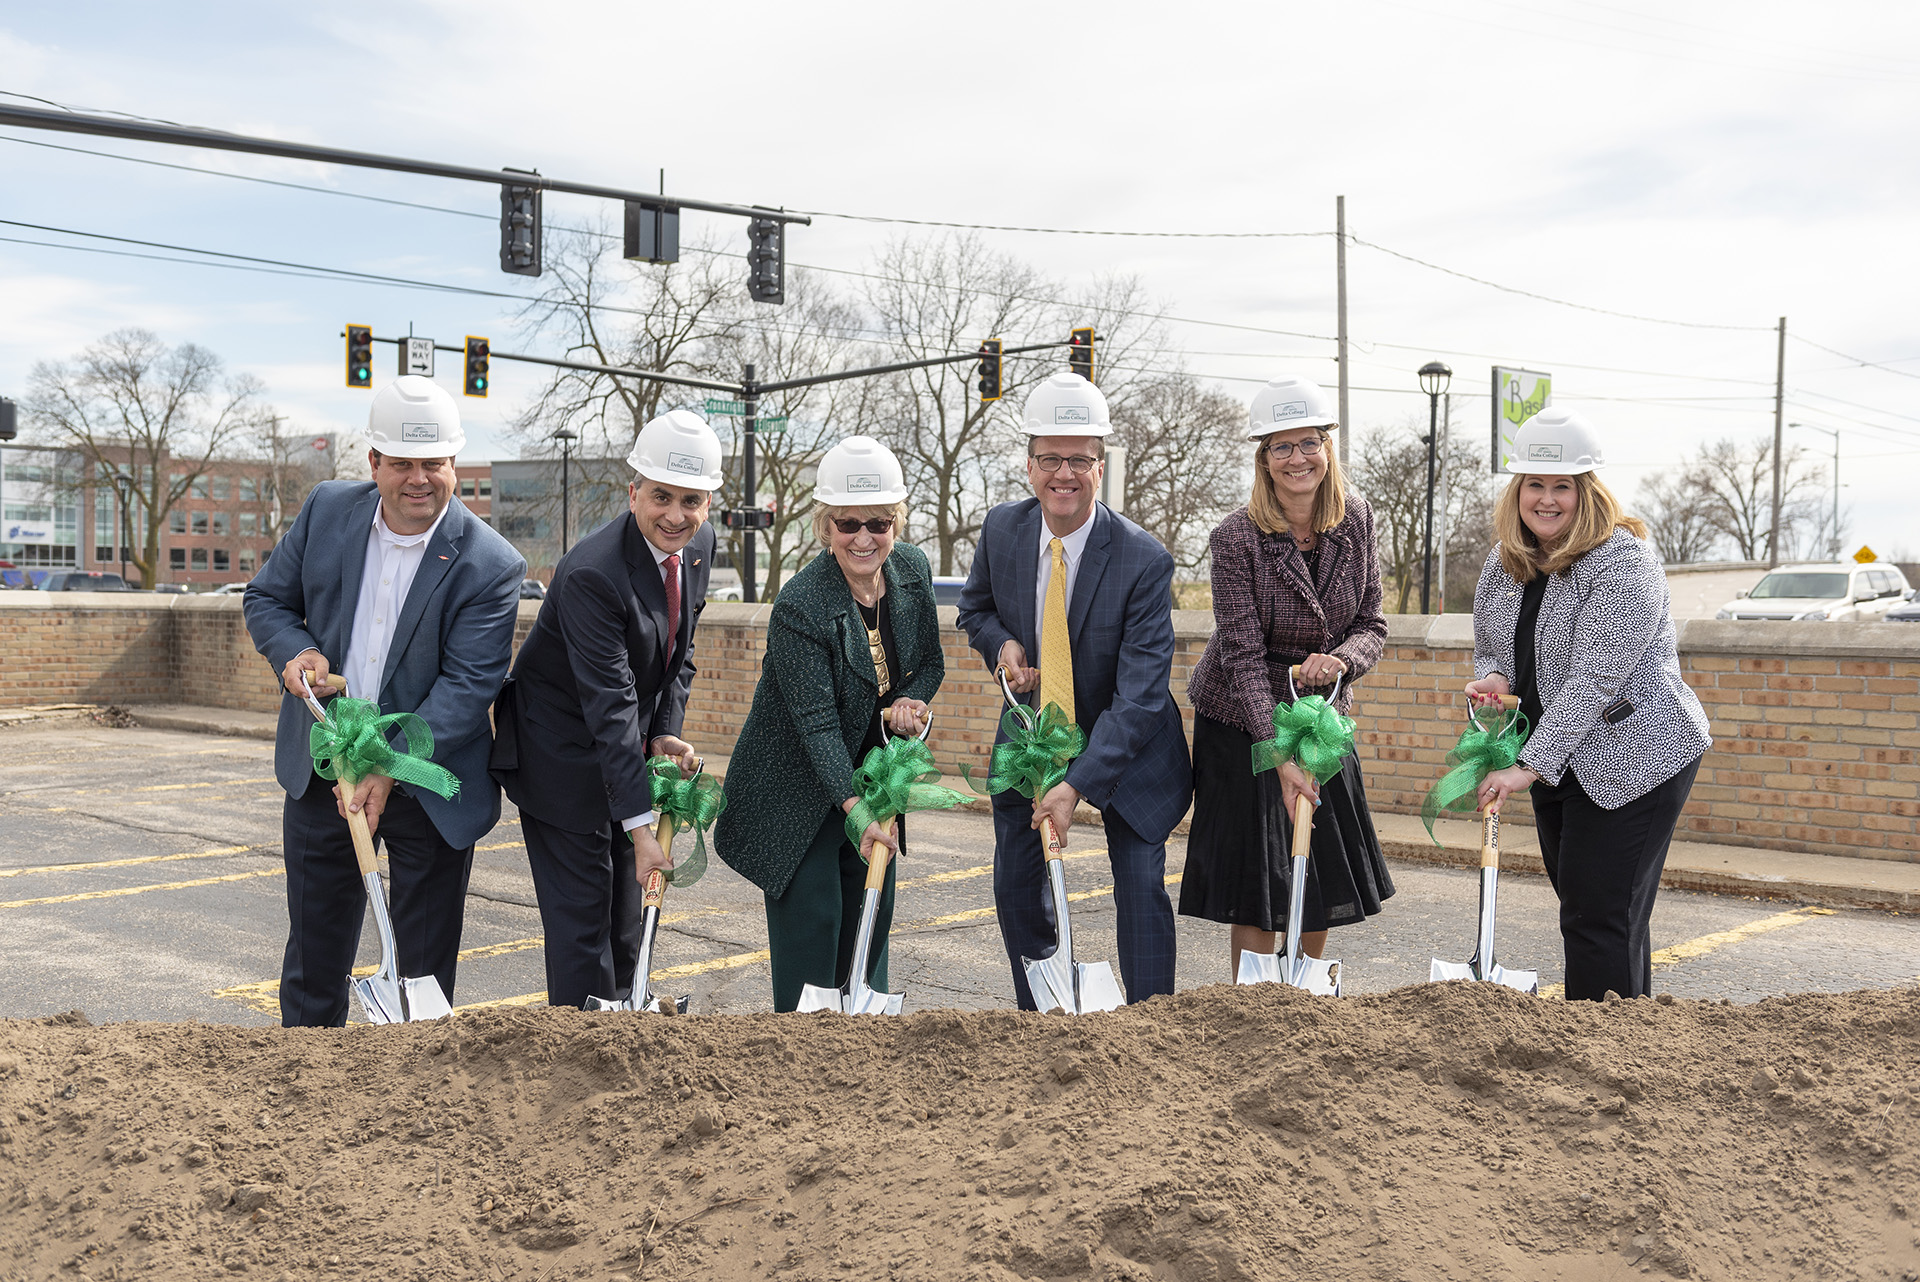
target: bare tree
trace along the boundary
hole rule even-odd
[[[1494,541],[1493,507],[1504,480],[1489,473],[1484,445],[1474,440],[1472,432],[1453,432],[1447,436],[1444,456],[1437,460],[1437,477],[1445,497],[1445,582],[1436,585],[1442,609],[1470,613],[1480,572]]]
[[[1154,534],[1170,550],[1179,568],[1191,571],[1206,559],[1209,533],[1225,515],[1248,500],[1251,448],[1244,438],[1246,410],[1238,398],[1200,384],[1186,373],[1138,374],[1124,385],[1126,393],[1111,400],[1115,432],[1108,443],[1126,448],[1128,464],[1123,499],[1126,514]]]
[[[1701,446],[1684,473],[1685,484],[1697,494],[1705,517],[1712,528],[1732,542],[1739,559],[1751,561],[1766,558],[1772,527],[1772,443],[1765,435],[1757,435],[1743,443],[1727,437]],[[1817,498],[1825,477],[1824,469],[1810,462],[1807,452],[1797,445],[1789,447],[1783,458],[1780,552],[1788,554],[1796,529],[1818,519],[1809,509],[1809,498]]]
[[[27,424],[80,455],[94,477],[122,472],[130,476],[140,530],[132,560],[145,584],[156,582],[162,533],[170,511],[206,472],[209,462],[250,430],[257,430],[256,401],[263,385],[250,374],[226,376],[219,356],[190,342],[171,348],[149,330],[128,327],[107,335],[71,361],[37,362],[32,371],[24,407]]]
[[[1686,473],[1668,472],[1644,478],[1636,495],[1637,514],[1647,523],[1650,538],[1663,562],[1669,565],[1685,564],[1708,559],[1721,538],[1721,533],[1710,518],[1702,495]]]
[[[1354,488],[1364,497],[1372,509],[1384,591],[1390,612],[1404,613],[1419,579],[1424,530],[1426,469],[1425,417],[1412,415],[1396,427],[1360,429],[1351,451]]]

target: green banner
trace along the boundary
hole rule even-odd
[[[1519,426],[1550,403],[1552,375],[1508,367],[1494,366],[1492,372],[1492,439],[1491,458],[1492,472],[1496,475],[1504,474],[1513,456],[1513,436]]]

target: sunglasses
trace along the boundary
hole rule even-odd
[[[844,535],[855,535],[863,528],[868,532],[875,535],[883,535],[889,532],[894,524],[894,517],[878,517],[863,521],[855,518],[834,518],[832,524],[838,532]]]

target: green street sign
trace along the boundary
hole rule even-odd
[[[787,415],[782,415],[756,419],[756,430],[762,432],[782,432],[786,429],[789,419]]]
[[[738,417],[746,415],[746,406],[743,401],[708,398],[705,402],[706,413]]]

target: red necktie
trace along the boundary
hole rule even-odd
[[[667,600],[669,631],[664,658],[669,661],[676,646],[681,612],[681,596],[678,577],[679,554],[671,554],[664,561],[664,584]]]

